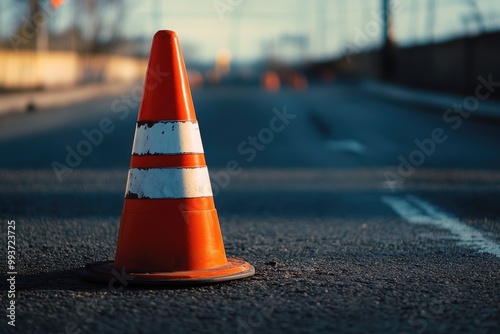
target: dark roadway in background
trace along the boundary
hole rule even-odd
[[[257,268],[252,278],[217,285],[179,289],[126,286],[121,292],[81,280],[76,273],[85,263],[113,258],[137,113],[136,107],[123,120],[110,109],[114,99],[98,99],[80,105],[2,118],[0,122],[0,206],[3,220],[16,220],[18,263],[18,306],[15,330],[7,327],[5,315],[0,331],[31,333],[185,333],[334,333],[338,332],[413,333],[497,333],[500,329],[500,147],[499,122],[483,119],[443,119],[443,113],[398,104],[360,91],[354,84],[313,86],[303,93],[287,89],[272,94],[255,87],[214,88],[192,91],[228,256],[243,257]],[[114,128],[71,173],[65,173],[60,183],[50,165],[55,161],[65,163],[67,145],[74,148],[85,138],[81,131],[96,129],[103,118],[110,118]],[[385,175],[397,175],[400,154],[406,160],[417,157],[415,140],[429,139],[438,127],[447,138],[435,148],[409,176],[388,183]],[[277,113],[285,113],[295,116],[279,133],[266,130]],[[260,134],[264,141],[252,152],[248,137]],[[238,173],[228,174],[225,166],[232,160],[239,162]],[[5,264],[3,260],[1,285],[5,285]],[[0,243],[5,250],[5,236]]]

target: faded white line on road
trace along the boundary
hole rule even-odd
[[[460,221],[455,217],[444,212],[438,208],[414,196],[409,195],[404,197],[395,197],[385,196],[380,199],[402,218],[411,223],[416,224],[431,225],[448,231],[458,240],[460,245],[466,246],[474,249],[480,252],[485,252],[500,257],[500,246],[493,241],[483,236],[481,232],[466,224]]]
[[[364,145],[359,142],[355,140],[352,140],[347,139],[343,140],[330,140],[326,142],[326,145],[328,149],[334,151],[349,152],[357,154],[363,154],[366,150]]]

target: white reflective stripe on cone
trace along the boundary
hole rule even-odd
[[[204,153],[198,123],[195,121],[162,121],[154,123],[151,127],[149,124],[142,124],[137,126],[134,139],[133,154],[143,155],[146,154],[168,154],[191,153]]]
[[[209,175],[207,167],[200,167],[198,168],[157,168],[139,169],[133,168],[129,170],[126,192],[126,197],[149,198],[159,199],[164,198],[192,198],[212,196],[212,192]]]

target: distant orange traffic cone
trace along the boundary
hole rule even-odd
[[[135,135],[117,246],[115,261],[88,264],[84,271],[84,278],[100,281],[110,281],[121,271],[123,278],[132,283],[172,283],[189,284],[219,282],[251,276],[255,268],[242,259],[226,257],[200,135],[178,38],[173,31],[158,31],[154,37],[149,60],[142,102],[140,108]]]

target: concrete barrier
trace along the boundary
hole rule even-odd
[[[20,51],[16,52],[8,51],[0,51],[0,86],[6,89],[48,88],[72,85],[76,84],[78,80],[78,56],[76,53],[64,52],[40,52]]]
[[[9,89],[33,89],[40,88],[47,89],[73,86],[83,82],[130,82],[144,77],[147,61],[131,57],[111,55],[102,55],[82,56],[74,52],[56,51],[44,52],[22,51],[12,51],[0,50],[0,88]]]

